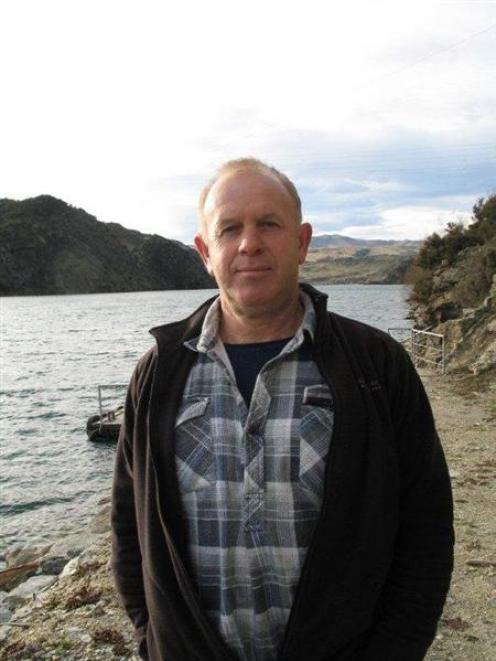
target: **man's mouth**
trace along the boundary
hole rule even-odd
[[[258,273],[265,272],[270,270],[270,267],[266,266],[249,266],[245,267],[240,267],[236,268],[236,272],[239,273]]]

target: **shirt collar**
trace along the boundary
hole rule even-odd
[[[221,308],[220,307],[220,297],[217,297],[210,306],[203,321],[202,328],[200,335],[183,343],[186,347],[192,350],[203,353],[207,353],[213,350],[221,341],[218,335]],[[309,295],[300,289],[300,299],[304,307],[304,315],[301,323],[293,338],[289,341],[284,350],[284,353],[296,349],[304,342],[305,331],[313,342],[315,333],[316,321],[316,314],[313,302]]]

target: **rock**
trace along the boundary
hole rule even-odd
[[[410,300],[411,310],[417,327],[444,335],[447,371],[467,370],[476,375],[496,368],[496,274],[492,233],[479,245],[469,245],[451,255],[450,260],[443,263],[438,259],[433,262],[434,266],[426,272],[425,289],[415,288]],[[487,202],[490,214],[494,213],[494,198],[490,198]]]
[[[40,562],[40,568],[42,573],[46,575],[56,575],[60,574],[68,562],[69,560],[68,556],[64,555],[63,556],[59,555],[55,556],[50,555],[43,558]]]
[[[33,576],[13,590],[6,596],[4,602],[7,607],[14,609],[26,603],[32,599],[35,594],[51,586],[57,579],[53,576]]]
[[[3,570],[0,576],[0,586],[4,589],[8,591],[12,590],[31,576],[35,574],[39,567],[38,562],[34,562],[18,566],[11,567],[5,570]]]
[[[97,535],[85,532],[67,536],[64,540],[53,545],[50,550],[50,555],[57,556],[66,556],[68,560],[81,554],[88,545],[93,543],[97,538]]]
[[[100,534],[107,533],[110,529],[110,509],[111,507],[109,503],[107,503],[88,525],[88,529],[91,533]]]
[[[88,643],[92,642],[92,638],[91,635],[76,627],[67,627],[64,631],[65,636],[70,640],[75,642]]]
[[[22,547],[15,547],[7,552],[5,557],[7,565],[7,568],[28,564],[38,560],[50,550],[51,545],[42,545],[44,546]]]
[[[435,319],[437,324],[442,323],[448,320],[452,320],[457,319],[461,317],[461,307],[451,302],[447,302],[442,305],[438,306],[435,313]]]
[[[3,606],[0,606],[0,625],[6,623],[11,619],[12,615],[12,611]]]
[[[483,568],[490,567],[496,567],[496,559],[495,561],[479,559],[472,559],[466,561],[466,565],[470,566],[471,567],[479,567]]]
[[[75,557],[68,562],[63,569],[60,575],[61,578],[63,578],[74,575],[78,571],[79,565],[79,558]]]
[[[73,575],[80,571],[84,572],[85,568],[97,566],[101,564],[101,553],[102,547],[107,547],[110,542],[110,534],[109,533],[102,535],[94,536],[94,540],[92,544],[76,557],[71,559],[64,567],[60,575],[61,578],[65,578]]]

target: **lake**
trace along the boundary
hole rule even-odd
[[[91,516],[98,500],[110,487],[115,447],[109,444],[99,445],[87,441],[85,426],[88,417],[97,412],[97,385],[127,383],[137,358],[155,342],[148,332],[150,327],[186,316],[208,297],[215,294],[215,290],[194,290],[60,296],[16,297],[0,298],[1,333],[0,356],[0,553],[10,546],[50,542],[83,528]],[[329,295],[329,309],[386,330],[390,327],[409,327],[407,297],[410,288],[399,285],[335,285],[318,287]]]

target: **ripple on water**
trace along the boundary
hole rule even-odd
[[[14,516],[23,512],[32,511],[51,505],[69,502],[73,502],[73,496],[71,494],[66,496],[59,496],[50,498],[11,503],[12,504],[0,504],[0,516]]]
[[[18,389],[4,390],[0,390],[0,396],[4,396],[10,398],[25,398],[38,393],[42,392],[42,389],[34,388],[30,388],[26,389]]]
[[[21,428],[16,431],[17,435],[24,437],[27,437],[32,436],[38,433],[40,428],[36,427],[32,427],[34,428]]]
[[[47,411],[49,412],[32,415],[26,416],[28,420],[34,420],[38,419],[43,420],[48,420],[58,418],[68,417],[69,414],[58,411]],[[46,406],[44,403],[42,406]]]
[[[7,460],[11,460],[15,459],[24,455],[24,450],[21,448],[12,451],[4,455],[3,454],[3,459]],[[2,476],[0,476],[1,480]]]

